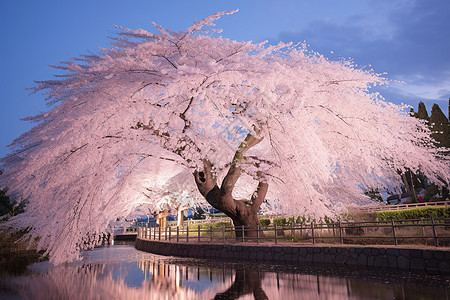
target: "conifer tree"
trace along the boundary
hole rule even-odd
[[[428,115],[428,113],[425,105],[421,100],[418,105],[418,112],[415,114],[414,115],[415,117],[420,119],[429,121],[430,119]]]
[[[449,148],[450,146],[449,122],[447,118],[441,110],[437,104],[434,104],[432,108],[430,120],[430,128],[432,132],[432,138],[437,142],[437,146]]]

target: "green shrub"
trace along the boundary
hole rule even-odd
[[[288,224],[293,224],[294,222],[294,217],[289,217],[288,220]]]
[[[262,226],[266,226],[270,225],[270,219],[260,219],[260,223]]]
[[[439,187],[437,185],[433,184],[428,187],[427,188],[424,196],[424,200],[425,202],[429,202],[433,197],[439,193]]]
[[[196,231],[197,231],[200,226],[200,228],[201,231],[208,231],[212,225],[214,230],[215,229],[222,228],[224,223],[226,228],[231,228],[231,226],[230,222],[226,222],[222,221],[223,222],[207,223],[192,223],[189,225],[189,229],[191,232]]]
[[[274,218],[273,220],[273,224],[276,224],[278,226],[283,226],[287,224],[286,218]]]
[[[430,218],[431,216],[435,218],[450,218],[450,207],[420,207],[418,208],[408,209],[396,211],[380,211],[375,213],[375,214],[379,221],[400,220],[418,219],[425,218]]]
[[[223,226],[224,224],[226,228],[230,228],[232,227],[230,222],[222,221],[221,222],[217,222],[212,224],[214,228],[222,228]]]
[[[305,223],[306,222],[306,218],[303,216],[298,216],[296,220],[296,223],[301,224]]]

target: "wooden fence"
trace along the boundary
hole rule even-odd
[[[196,224],[184,227],[153,227],[148,223],[139,223],[137,237],[141,239],[154,240],[163,240],[175,242],[192,242],[196,243],[211,242],[227,244],[238,243],[270,243],[275,244],[288,242],[319,243],[360,244],[372,244],[395,245],[411,243],[418,244],[430,244],[436,246],[450,246],[450,218],[431,218],[417,220],[374,222],[362,222],[328,223],[292,224],[284,226],[273,225],[269,226],[260,226],[256,229],[236,228],[223,224],[219,227],[209,224]],[[242,237],[236,238],[236,231],[240,232]]]
[[[450,201],[441,201],[437,202],[413,203],[406,204],[392,205],[372,206],[353,208],[361,212],[371,212],[378,211],[395,210],[399,210],[415,208],[419,207],[436,206],[450,206]]]

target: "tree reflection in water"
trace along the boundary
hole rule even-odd
[[[219,300],[233,299],[237,299],[242,296],[249,294],[253,294],[255,300],[263,300],[268,299],[266,294],[262,288],[262,279],[263,275],[258,271],[246,271],[242,269],[236,270],[234,282],[225,292],[217,294],[214,299]]]
[[[115,246],[111,248],[96,249],[86,254],[83,261],[71,264],[45,268],[48,263],[35,264],[27,273],[17,276],[0,272],[0,298],[39,299],[258,299],[439,299],[445,299],[450,292],[448,288],[449,277],[440,275],[432,276],[420,273],[390,273],[385,271],[378,273],[373,270],[332,270],[328,267],[324,268],[286,265],[269,265],[249,263],[227,263],[215,261],[170,258],[140,252],[131,247],[123,248]]]

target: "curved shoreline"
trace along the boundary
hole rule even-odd
[[[208,243],[177,243],[164,241],[146,240],[137,238],[135,244],[137,250],[168,256],[245,261],[254,261],[259,262],[301,264],[309,263],[318,264],[330,264],[350,267],[355,266],[374,268],[386,268],[402,270],[421,271],[443,274],[450,274],[450,252],[448,248],[405,248],[397,246],[348,246],[291,244],[282,245],[230,244],[229,245]]]

